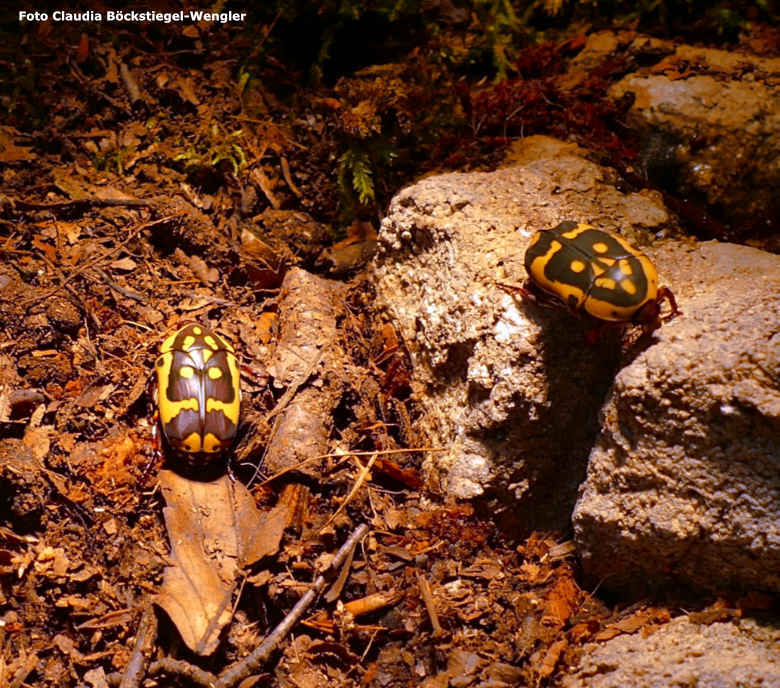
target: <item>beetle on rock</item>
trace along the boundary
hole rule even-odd
[[[188,324],[163,340],[155,366],[157,382],[157,404],[162,434],[170,447],[192,464],[204,464],[232,446],[238,429],[241,397],[239,370],[234,348],[225,338],[198,324]]]
[[[538,231],[532,240],[525,254],[525,267],[530,278],[525,291],[542,301],[562,304],[574,313],[585,313],[600,321],[615,323],[640,325],[648,333],[660,327],[662,321],[669,319],[680,313],[673,293],[665,286],[659,287],[657,270],[649,258],[617,234],[582,223],[566,221],[551,229]],[[661,305],[664,300],[669,302],[671,313],[661,317]]]

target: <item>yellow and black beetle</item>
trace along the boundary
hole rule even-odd
[[[161,431],[168,445],[191,464],[206,464],[233,444],[239,425],[241,390],[239,369],[234,348],[225,338],[198,324],[188,324],[163,340],[155,366],[157,387],[156,398]]]
[[[653,332],[662,322],[680,313],[673,293],[665,286],[659,287],[657,270],[649,258],[617,234],[582,223],[566,221],[551,229],[537,231],[525,254],[525,267],[530,278],[525,291],[542,300],[551,299],[564,305],[573,313],[585,313],[600,321],[615,323],[641,325],[646,332]],[[661,318],[661,304],[665,299],[669,302],[672,312]]]

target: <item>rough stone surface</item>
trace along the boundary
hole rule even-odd
[[[698,688],[773,688],[780,686],[780,631],[774,626],[762,626],[751,620],[745,620],[738,624],[721,622],[708,625],[694,625],[684,616],[662,627],[647,638],[640,633],[615,638],[603,644],[588,644],[575,670],[563,679],[562,685],[566,688],[663,688],[670,686],[694,686]]]
[[[432,453],[425,466],[429,481],[453,497],[478,497],[502,526],[523,528],[566,527],[589,456],[590,465],[574,516],[575,535],[586,572],[611,587],[662,580],[666,574],[707,589],[735,585],[780,591],[780,257],[745,246],[665,240],[642,246],[676,295],[684,315],[667,323],[651,337],[621,347],[619,337],[587,346],[582,322],[565,312],[540,308],[500,289],[495,282],[519,283],[524,279],[523,256],[531,232],[571,218],[621,231],[637,244],[649,241],[642,227],[673,234],[674,224],[655,194],[622,194],[609,183],[609,173],[580,157],[577,147],[536,136],[515,153],[516,166],[491,173],[450,174],[427,178],[397,195],[383,224],[375,270],[377,293],[400,329],[414,362],[413,387],[425,411],[419,427],[442,452]]]
[[[771,59],[682,45],[655,63],[626,76],[610,90],[610,95],[618,99],[628,92],[634,93],[635,101],[631,111],[635,121],[669,135],[668,142],[675,143],[673,156],[677,159],[676,194],[704,197],[709,205],[722,208],[729,218],[759,226],[765,221],[777,222],[780,211],[776,191],[780,184],[780,59]],[[636,37],[625,47],[630,52],[662,51],[664,45]],[[660,145],[655,140],[650,149],[652,155],[667,155],[663,150],[652,152]],[[596,51],[603,50],[605,41],[593,40]]]
[[[531,306],[497,286],[496,281],[518,284],[524,280],[523,256],[532,232],[574,218],[626,233],[633,240],[645,235],[639,228],[668,229],[674,224],[656,193],[623,194],[611,184],[609,172],[584,159],[576,146],[541,137],[530,137],[516,153],[517,165],[490,173],[454,173],[428,178],[397,194],[379,232],[380,251],[375,264],[377,294],[398,325],[414,362],[414,389],[426,412],[420,428],[444,451],[432,454],[426,466],[430,480],[452,497],[496,497],[524,527],[566,527],[596,429],[597,412],[610,385],[620,354],[616,338],[591,348],[584,343],[584,325],[567,313]]]
[[[681,286],[678,296],[684,315],[667,324],[657,333],[658,341],[621,369],[601,414],[601,433],[590,456],[588,471],[574,515],[575,536],[585,570],[598,580],[606,577],[609,585],[618,586],[636,579],[660,581],[659,575],[669,574],[707,588],[739,583],[780,592],[780,257],[743,246],[707,242],[684,252],[671,243],[653,255],[671,280]]]

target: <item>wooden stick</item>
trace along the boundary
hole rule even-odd
[[[443,633],[436,610],[430,585],[427,579],[422,574],[418,573],[417,575],[420,592],[426,607],[430,620],[434,637],[439,636]]]
[[[223,670],[213,688],[229,688],[247,677],[262,666],[280,642],[291,630],[315,599],[327,585],[327,577],[322,573],[317,578],[311,588],[303,595],[285,618],[266,638],[255,650],[242,660]],[[353,532],[336,554],[331,564],[331,569],[338,569],[349,556],[358,543],[368,532],[367,524],[361,524]]]
[[[138,629],[132,656],[122,676],[119,688],[140,688],[144,675],[145,654],[154,644],[157,634],[157,620],[151,605],[149,603],[144,610]]]

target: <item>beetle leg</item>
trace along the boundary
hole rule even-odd
[[[676,300],[672,291],[664,285],[658,291],[657,300],[659,307],[662,301],[667,300],[672,310],[670,313],[660,319],[664,321],[670,320],[678,315],[682,314],[678,307]]]
[[[496,281],[495,285],[513,295],[519,293],[524,297],[532,300],[536,300],[535,294],[525,286],[505,283]]]
[[[156,446],[151,453],[151,456],[144,468],[138,483],[138,489],[141,490],[144,488],[146,480],[153,467],[162,457],[162,451]]]
[[[226,467],[226,472],[231,482],[234,483],[238,480],[232,468],[232,460],[228,459]]]
[[[154,402],[157,395],[157,387],[151,384],[152,380],[150,379],[149,401],[147,403],[147,410],[151,423],[152,447],[150,457],[143,469],[138,484],[138,489],[142,490],[148,475],[154,466],[163,456],[159,425],[159,413]]]
[[[572,309],[569,305],[563,302],[557,297],[536,286],[532,281],[527,280],[523,286],[498,282],[494,282],[498,287],[513,295],[520,294],[523,299],[531,302],[540,307],[556,310],[562,310],[573,314],[579,316],[580,314],[576,308]]]

